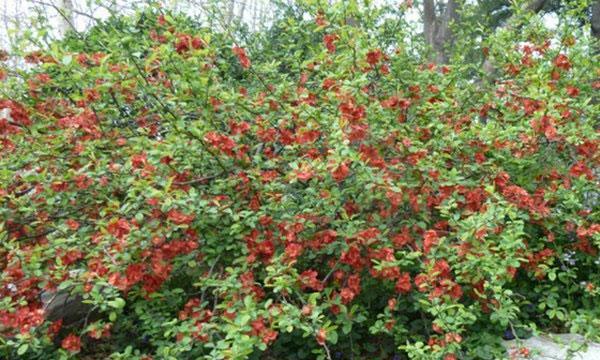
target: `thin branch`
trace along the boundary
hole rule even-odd
[[[63,19],[69,26],[80,39],[83,39],[83,37],[76,28],[65,12],[61,9],[55,5],[51,3],[47,3],[42,1],[36,0],[30,0],[30,1],[39,5],[52,7],[53,9],[59,13],[59,14]]]

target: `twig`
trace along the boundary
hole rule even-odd
[[[324,348],[326,352],[327,358],[328,360],[332,360],[332,359],[329,348],[328,347],[326,343],[322,343],[324,344],[322,345]]]
[[[214,179],[224,174],[218,174],[216,175],[202,177],[187,181],[177,181],[172,183],[175,185],[191,185],[199,183],[202,183],[206,181]]]

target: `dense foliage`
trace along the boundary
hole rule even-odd
[[[113,18],[82,34],[75,34],[25,55],[27,69],[5,69],[0,108],[6,111],[0,122],[0,357],[11,359],[77,358],[96,353],[116,359],[491,359],[508,357],[499,343],[505,330],[517,334],[535,329],[579,332],[594,340],[600,338],[600,225],[598,221],[598,116],[599,62],[590,53],[590,39],[577,22],[565,20],[552,32],[535,15],[521,14],[517,24],[498,31],[472,50],[493,61],[497,71],[491,79],[457,50],[450,65],[427,64],[420,44],[410,40],[410,26],[395,13],[406,10],[380,8],[343,1],[328,7],[301,1],[265,34],[210,30],[186,17],[150,7],[134,17]],[[76,319],[47,318],[48,298],[66,293],[82,302],[84,314]],[[456,46],[475,43],[468,28]]]

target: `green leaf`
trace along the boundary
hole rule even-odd
[[[67,66],[68,65],[72,62],[73,57],[71,55],[67,55],[63,57],[61,61],[63,65]]]
[[[336,331],[332,330],[327,333],[327,340],[333,344],[337,344],[338,340],[338,335]]]
[[[20,345],[17,351],[18,356],[19,355],[22,355],[26,353],[29,347],[29,344],[23,344],[21,345]]]
[[[124,299],[120,298],[114,298],[116,299],[107,302],[107,304],[111,307],[118,309],[120,309],[124,307],[126,303]]]

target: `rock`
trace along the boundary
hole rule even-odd
[[[524,357],[519,357],[516,359],[552,360],[564,360],[568,359],[568,351],[571,343],[582,345],[585,341],[582,336],[574,334],[552,334],[548,335],[535,336],[524,340],[520,343],[516,340],[504,341],[504,345],[507,349],[509,354],[515,353],[522,347],[528,348],[532,357],[528,358]],[[586,351],[581,350],[574,353],[571,359],[576,360],[600,360],[600,344],[596,343],[588,343],[588,347]]]
[[[89,314],[91,309],[90,305],[83,303],[81,295],[72,295],[67,291],[59,291],[57,292],[43,292],[41,295],[41,300],[44,306],[46,319],[50,321],[63,320],[63,325],[68,325],[76,323],[86,318]]]

